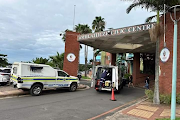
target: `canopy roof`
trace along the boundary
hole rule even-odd
[[[87,34],[78,35],[78,41],[82,44],[84,44],[93,47],[93,48],[102,50],[107,52],[114,53],[155,53],[156,44],[150,40],[149,29],[151,29],[154,25],[156,23],[147,23],[149,24],[144,24],[132,26],[116,29],[107,30],[107,31],[98,32]]]

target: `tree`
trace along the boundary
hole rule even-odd
[[[8,55],[0,54],[0,66],[2,67],[6,67],[8,65],[8,61],[7,58],[4,58]]]
[[[63,36],[62,39],[64,43],[66,40],[66,33],[67,31],[71,31],[73,30],[66,29],[64,32],[64,34],[60,34],[60,37],[62,35]]]
[[[32,60],[34,62],[32,63],[43,64],[47,64],[49,60],[50,59],[40,57],[40,58],[35,57],[37,58]]]
[[[103,19],[100,15],[99,17],[97,16],[96,16],[92,23],[92,28],[95,32],[99,32],[104,30],[105,28],[105,24],[104,17]]]
[[[94,31],[95,32],[99,32],[104,30],[105,28],[105,24],[104,17],[103,19],[100,15],[99,17],[97,16],[96,16],[92,23],[92,28]],[[93,61],[94,59],[93,64],[93,71],[94,69],[96,59],[96,57],[101,51],[98,49],[97,51],[95,48],[93,54],[94,52],[94,57]]]
[[[92,32],[92,31],[88,25],[86,24],[79,24],[75,26],[76,33],[77,32],[81,34],[93,33]],[[84,51],[85,55],[85,75],[87,78],[87,61],[88,63],[87,59],[88,51],[88,46],[85,45],[85,53]]]
[[[50,60],[47,64],[53,67],[60,68],[58,69],[63,69],[64,53],[60,54],[59,53],[59,52],[56,53],[58,54],[54,56],[50,56]]]
[[[86,24],[77,24],[79,25],[75,25],[75,28],[76,32],[80,33],[81,34],[93,33],[92,32],[92,31],[88,25]]]
[[[136,1],[127,8],[126,12],[129,13],[132,9],[141,6],[139,7],[144,8],[148,10],[149,10],[149,9],[154,12],[157,12],[157,15],[149,17],[146,19],[146,23],[147,22],[151,21],[155,16],[157,19],[156,23],[159,27],[159,13],[163,11],[164,9],[164,5],[165,3],[167,7],[165,8],[167,9],[172,6],[178,4],[179,4],[179,0],[138,0]],[[155,85],[154,94],[153,103],[156,104],[160,104],[159,95],[159,38],[158,36],[156,43],[156,51],[155,64],[156,62],[155,69]]]

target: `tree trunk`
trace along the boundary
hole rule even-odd
[[[87,45],[85,45],[85,77],[87,77]]]
[[[155,63],[155,85],[154,92],[153,103],[156,104],[160,104],[159,95],[159,37],[156,42],[156,48]],[[157,11],[157,24],[159,24],[159,11]]]

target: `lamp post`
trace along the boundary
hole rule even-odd
[[[75,25],[74,27],[75,19],[75,9],[76,5],[74,5],[74,11],[73,24],[73,31],[75,31]]]
[[[177,20],[176,12],[180,10],[180,5],[175,5],[177,6],[174,6],[169,9],[170,15],[171,18],[174,23],[174,30],[173,45],[173,59],[172,74],[172,89],[171,104],[171,120],[175,120],[176,114],[176,88],[177,72],[177,23],[180,19],[179,17]],[[174,18],[172,17],[172,13],[174,13]]]

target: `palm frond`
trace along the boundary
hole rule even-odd
[[[152,21],[152,19],[153,19],[158,16],[156,15],[152,16],[151,16],[147,18],[146,17],[145,23],[148,23]]]
[[[144,2],[136,2],[138,3],[134,3],[129,6],[126,10],[126,13],[129,14],[132,9],[136,7],[142,6],[142,3]]]

